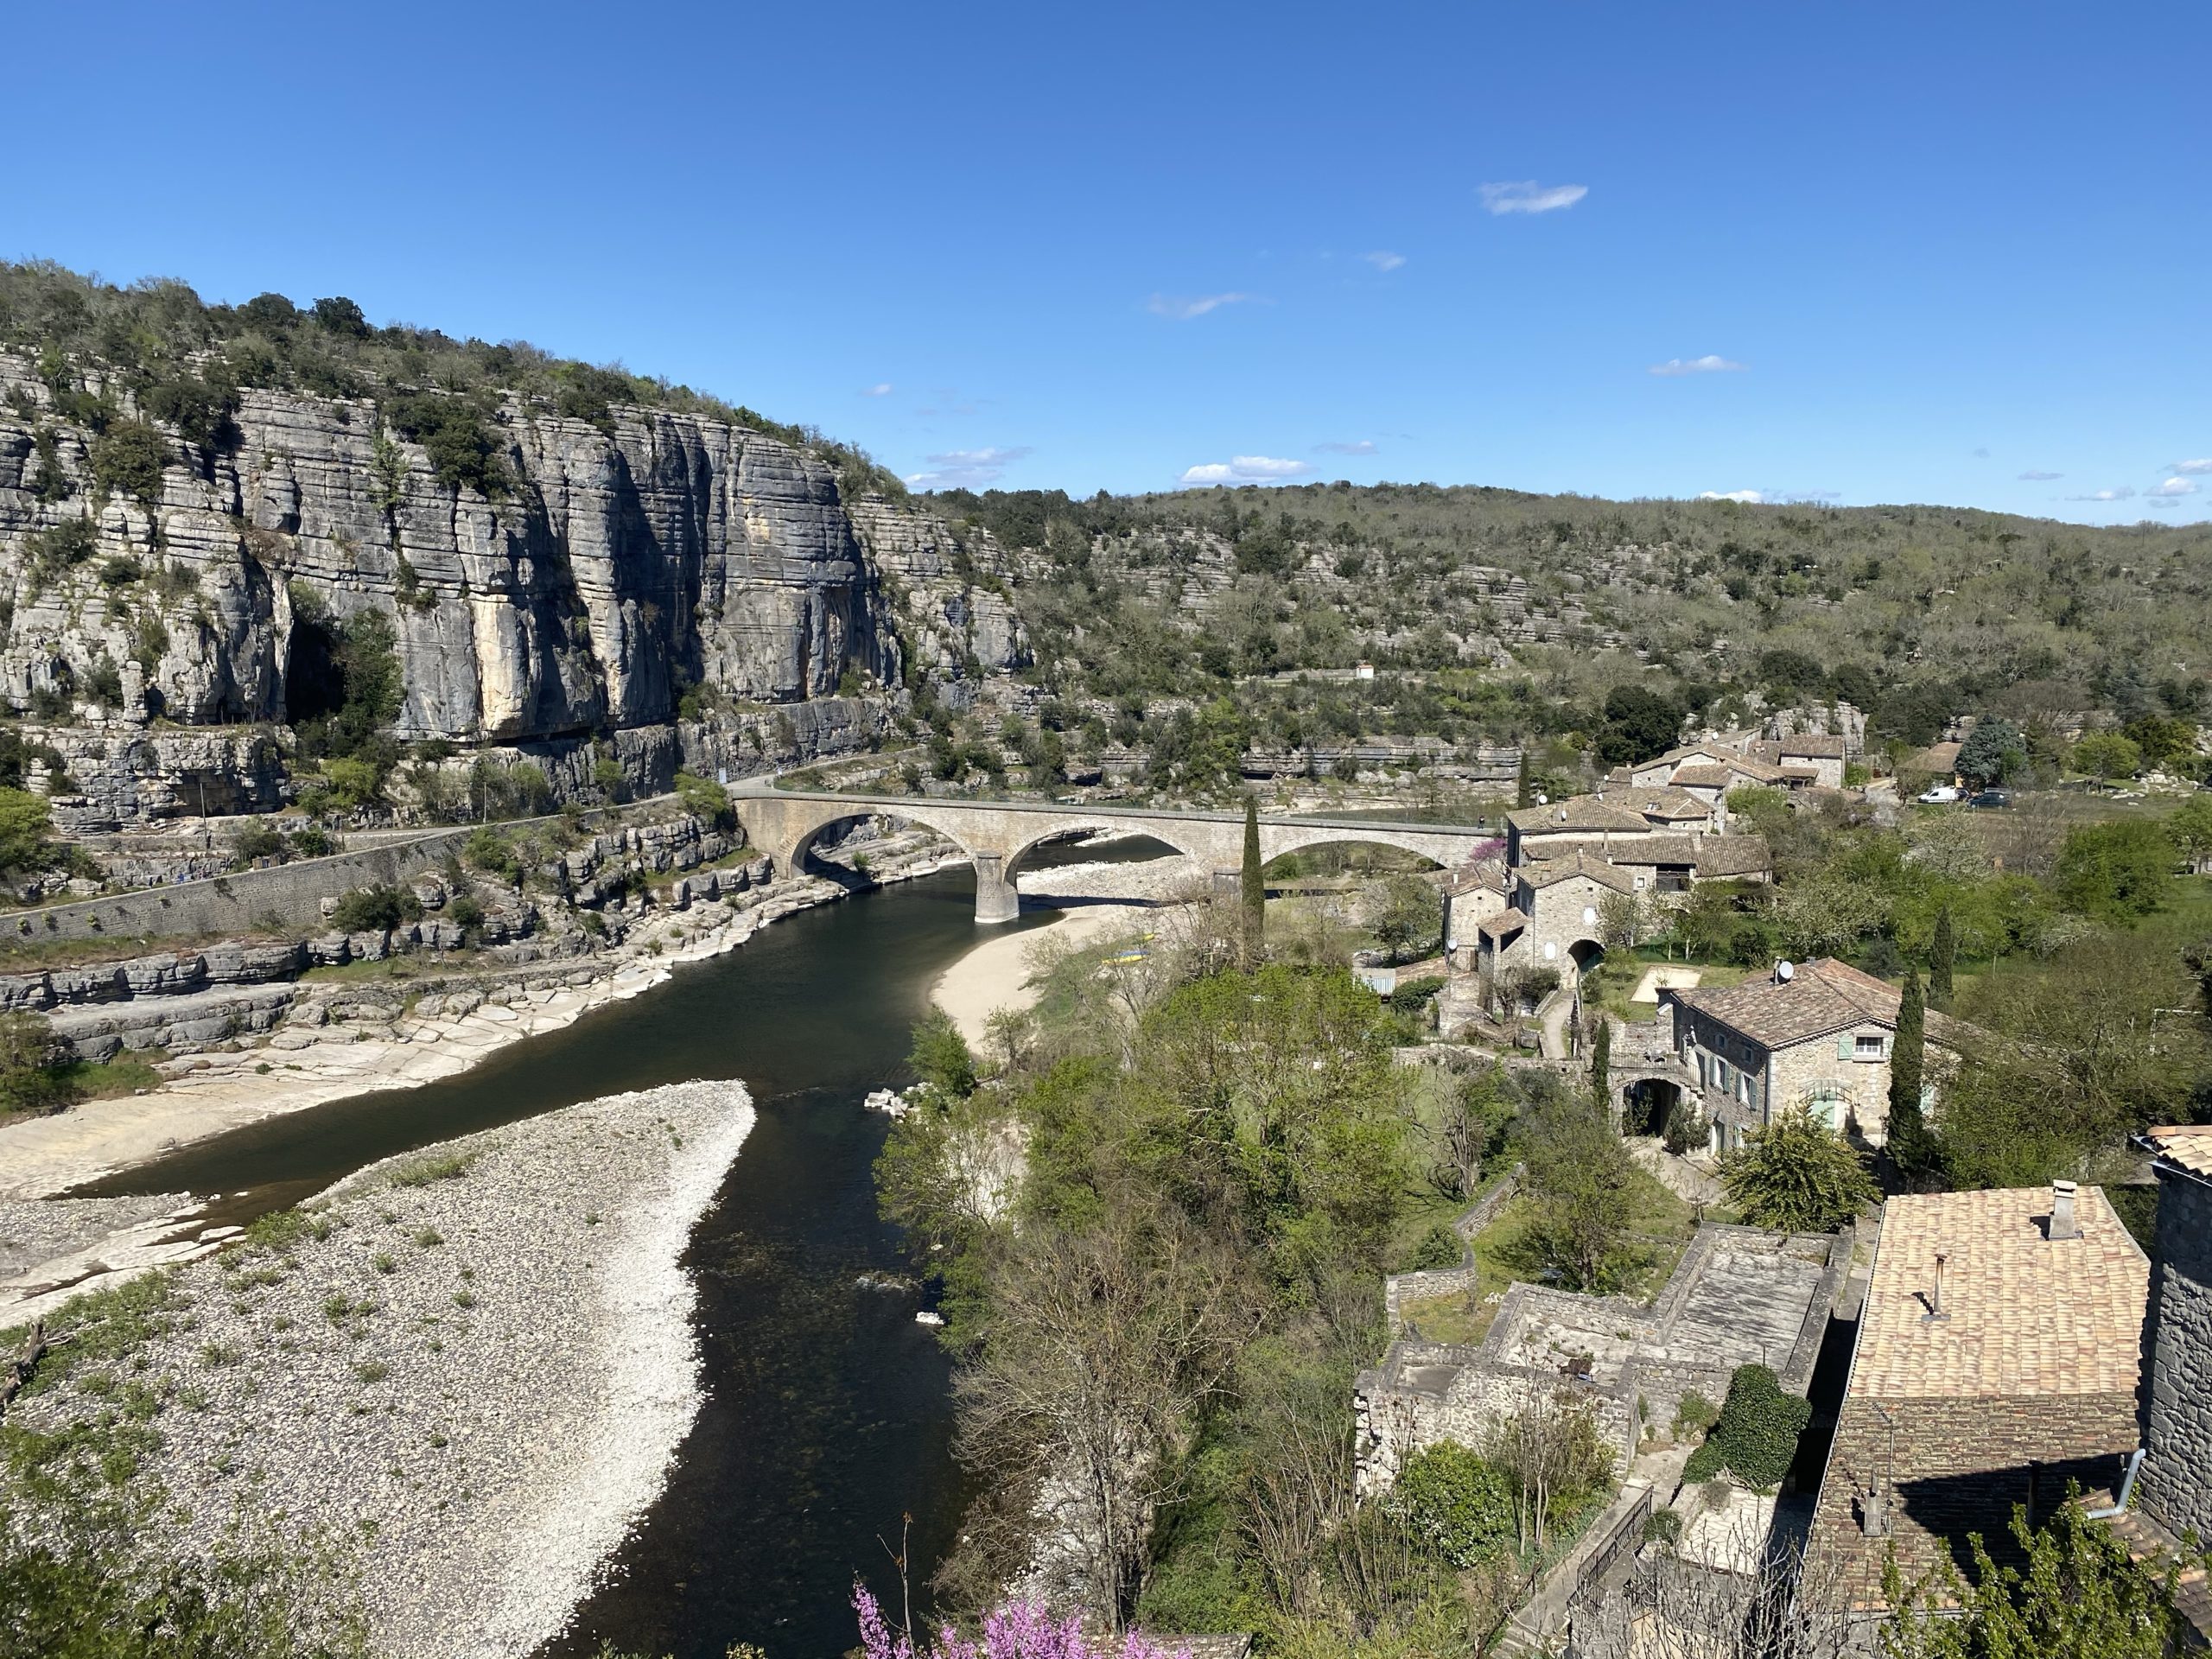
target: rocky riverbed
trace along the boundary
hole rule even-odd
[[[754,1121],[742,1084],[692,1083],[595,1100],[367,1167],[296,1211],[268,1219],[217,1255],[174,1271],[164,1332],[115,1363],[86,1367],[27,1408],[41,1425],[96,1410],[126,1377],[155,1391],[161,1445],[144,1470],[181,1510],[180,1534],[153,1547],[194,1548],[239,1522],[335,1551],[361,1598],[378,1651],[425,1659],[529,1651],[560,1630],[631,1524],[658,1491],[700,1400],[691,1285],[678,1260]]]

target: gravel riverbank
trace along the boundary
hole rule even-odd
[[[331,1547],[355,1567],[376,1650],[406,1659],[526,1653],[562,1628],[626,1530],[658,1492],[700,1401],[691,1284],[679,1259],[754,1121],[742,1084],[692,1083],[595,1100],[372,1166],[212,1257],[176,1270],[170,1327],[115,1369],[156,1390],[161,1445],[145,1471],[183,1509],[186,1548],[240,1520]],[[82,1374],[35,1403],[41,1419],[98,1408],[101,1384]]]

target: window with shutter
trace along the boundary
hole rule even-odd
[[[1840,1060],[1851,1060],[1853,1057],[1853,1038],[1847,1033],[1837,1039],[1837,1058]]]

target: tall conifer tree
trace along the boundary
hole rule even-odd
[[[1887,1148],[1891,1162],[1908,1177],[1928,1173],[1936,1162],[1936,1147],[1922,1108],[1925,1067],[1923,991],[1916,969],[1910,972],[1903,992],[1891,1059],[1887,1137]]]
[[[1955,926],[1948,904],[1939,914],[1930,947],[1930,969],[1927,999],[1929,1005],[1942,1012],[1949,1012],[1954,995],[1953,973],[1955,952]]]
[[[1243,913],[1243,952],[1246,969],[1257,968],[1263,950],[1265,886],[1262,874],[1256,797],[1247,794],[1241,875],[1241,893]]]

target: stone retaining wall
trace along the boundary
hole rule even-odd
[[[420,838],[353,852],[19,912],[0,921],[0,931],[12,924],[16,937],[36,939],[144,939],[251,932],[306,933],[321,929],[322,900],[362,887],[397,884],[457,853],[476,825],[428,832]]]
[[[1420,1300],[1472,1289],[1479,1277],[1471,1256],[1471,1240],[1494,1220],[1517,1190],[1522,1167],[1517,1165],[1485,1195],[1452,1223],[1452,1231],[1470,1247],[1466,1257],[1459,1267],[1423,1270],[1385,1276],[1386,1326],[1394,1335],[1400,1330],[1402,1301],[1408,1300]]]

